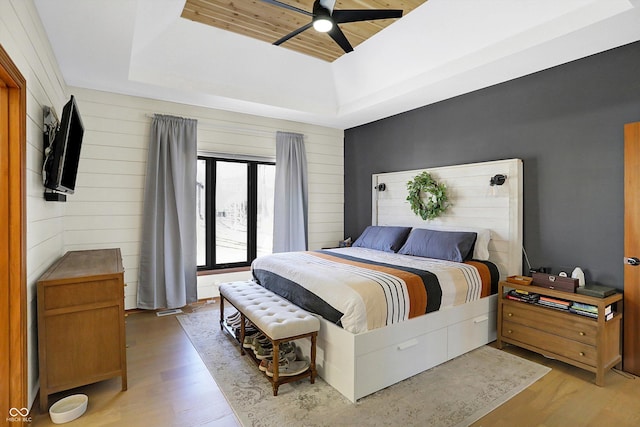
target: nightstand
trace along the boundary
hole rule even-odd
[[[596,374],[595,384],[604,386],[604,375],[608,370],[621,363],[621,322],[623,309],[622,294],[618,293],[604,298],[600,298],[568,292],[564,292],[531,285],[520,285],[500,281],[499,285],[497,323],[497,345],[501,350],[505,343],[516,345],[586,370]],[[512,289],[519,290],[555,299],[585,304],[597,307],[595,317],[590,317],[565,310],[556,309],[538,304],[512,300],[507,297],[507,292]],[[608,306],[612,312],[608,319],[606,313]]]

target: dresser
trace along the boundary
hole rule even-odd
[[[618,293],[604,298],[599,298],[528,285],[520,285],[500,281],[497,323],[497,347],[501,349],[505,343],[516,345],[595,373],[595,383],[600,386],[604,386],[604,376],[607,371],[622,362],[621,344],[622,294]],[[534,304],[508,299],[505,292],[508,288],[534,293],[552,298],[585,304],[597,307],[597,318],[586,317],[582,315]],[[606,311],[609,305],[612,309],[611,319],[607,320]]]
[[[116,249],[69,251],[45,272],[37,283],[39,365],[40,387],[40,407],[43,412],[48,410],[48,396],[53,393],[116,377],[121,377],[122,390],[127,390],[126,348],[124,306],[124,272],[120,250]]]

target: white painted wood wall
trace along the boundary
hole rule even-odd
[[[67,88],[62,77],[38,14],[31,0],[0,0],[0,43],[26,79],[27,101],[26,139],[26,195],[27,235],[26,241],[27,259],[26,263],[27,275],[27,331],[28,365],[28,405],[32,404],[38,389],[37,321],[36,300],[36,283],[41,274],[63,254],[63,221],[65,210],[65,205],[47,202],[43,199],[43,190],[41,174],[42,160],[43,105],[63,106],[67,99]]]
[[[75,193],[68,197],[64,219],[64,251],[94,248],[121,247],[125,271],[125,308],[135,308],[141,235],[143,196],[151,118],[149,114],[158,113],[198,119],[198,149],[210,152],[259,156],[275,158],[275,135],[278,130],[304,133],[309,173],[309,243],[311,250],[334,244],[343,237],[343,181],[343,131],[322,127],[129,96],[77,88],[69,88],[76,97],[85,127],[85,132]],[[217,283],[248,278],[249,272],[201,276],[198,281],[198,298],[218,296]]]

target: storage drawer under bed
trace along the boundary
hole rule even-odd
[[[361,380],[355,384],[357,396],[364,396],[380,389],[381,376],[384,383],[384,378],[389,378],[384,387],[394,384],[398,376],[409,377],[417,374],[425,370],[424,366],[434,366],[447,361],[447,327],[438,330],[416,337],[400,343],[391,345],[358,357],[356,363],[356,376]]]

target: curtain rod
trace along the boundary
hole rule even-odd
[[[204,124],[203,128],[213,130],[223,130],[240,133],[251,133],[260,135],[264,135],[275,136],[276,131],[269,131],[236,127],[230,126],[224,126],[212,123],[205,120],[194,119],[198,121],[198,128],[202,122]],[[166,115],[168,114],[159,113],[155,114],[147,113],[146,112],[145,117],[154,119],[156,115]]]

